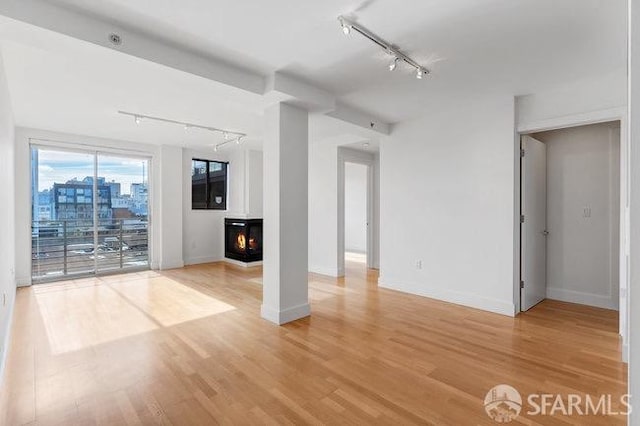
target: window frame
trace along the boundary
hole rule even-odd
[[[228,196],[229,162],[227,161],[213,160],[198,158],[191,158],[191,210],[206,210],[227,211],[228,206],[227,202]],[[225,165],[224,186],[224,198],[222,207],[218,207],[211,203],[210,194],[210,179],[211,163],[216,163]],[[204,207],[200,207],[194,206],[193,193],[193,178],[194,162],[201,162],[206,164],[205,195],[206,198]]]

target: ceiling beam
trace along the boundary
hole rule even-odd
[[[225,84],[248,92],[263,95],[265,87],[265,78],[261,75],[219,60],[188,51],[185,47],[171,45],[169,41],[157,39],[105,21],[47,2],[36,0],[1,0],[0,5],[0,13],[4,16],[120,52]],[[110,40],[110,34],[117,34],[121,40],[121,44],[113,44]]]
[[[0,5],[0,15],[77,39],[214,81],[241,90],[261,96],[265,102],[265,107],[276,102],[287,102],[317,113],[324,113],[332,117],[363,128],[384,134],[389,134],[389,124],[356,109],[338,103],[335,95],[315,86],[278,71],[268,77],[189,50],[188,46],[180,46],[167,40],[158,39],[89,15],[42,0],[1,0]],[[121,42],[117,45],[110,40],[112,34],[117,34]]]

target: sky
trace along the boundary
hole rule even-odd
[[[77,153],[39,149],[38,160],[38,191],[52,188],[54,183],[64,183],[75,178],[81,180],[88,176],[93,176],[93,168],[94,160],[92,154]],[[148,174],[148,160],[110,156],[98,155],[98,177],[105,177],[107,182],[115,181],[121,183],[121,194],[130,194],[130,183],[143,183],[143,173]],[[149,178],[145,177],[145,183]]]

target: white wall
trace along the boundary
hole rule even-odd
[[[246,218],[262,218],[263,208],[263,155],[262,151],[253,149],[235,148],[219,151],[220,154],[228,156],[229,165],[229,201],[227,217]]]
[[[15,275],[15,213],[12,207],[14,203],[14,124],[12,110],[2,59],[0,56],[0,190],[0,198],[3,202],[4,208],[0,208],[0,265],[0,388],[2,387],[3,375],[11,321],[16,292]]]
[[[381,269],[380,286],[390,288],[510,315],[514,315],[514,214],[514,101],[512,96],[497,96],[481,100],[464,99],[422,117],[395,125],[389,140],[381,145],[380,160]]]
[[[334,144],[319,142],[310,142],[309,147],[309,229],[309,271],[330,276],[339,276],[338,263],[338,202],[337,198],[338,184],[338,148]]]
[[[380,202],[379,179],[379,159],[376,153],[351,149],[344,146],[354,142],[350,138],[348,143],[339,139],[330,139],[310,140],[309,149],[309,271],[330,276],[344,276],[344,252],[344,224],[342,210],[345,206],[340,204],[340,192],[344,190],[344,180],[341,180],[342,167],[345,161],[371,164],[373,171],[373,184],[371,189],[373,200],[373,213],[371,229],[371,248],[372,255],[370,261],[371,267],[379,268],[379,206]]]
[[[183,252],[185,264],[196,264],[220,261],[224,259],[224,219],[228,217],[247,218],[262,218],[263,200],[263,156],[262,151],[233,147],[221,148],[217,153],[210,150],[184,149],[182,154],[183,186],[182,190],[183,220]],[[217,161],[228,162],[228,198],[226,211],[214,210],[191,210],[191,162],[194,158]]]
[[[246,207],[248,217],[262,218],[263,214],[263,151],[249,150],[246,153],[247,169],[247,173],[245,177]]]
[[[351,163],[345,163],[345,250],[352,252],[365,253],[367,248],[367,177],[368,171],[367,166],[361,164]]]
[[[578,116],[609,109],[626,108],[627,97],[626,82],[626,69],[621,69],[611,73],[592,78],[569,82],[554,90],[550,90],[517,98],[517,127],[533,127],[538,128],[545,127],[544,124],[568,116]]]
[[[191,205],[191,163],[193,158],[229,162],[229,152],[216,152],[185,149],[182,156],[183,184],[182,198],[183,218],[183,252],[185,264],[197,264],[224,260],[224,219],[227,215],[227,211],[213,210],[192,210]],[[237,182],[238,175],[242,177],[239,169],[244,165],[234,162],[229,164],[229,180],[227,208],[231,208],[234,202],[231,197],[239,197],[237,187],[230,182]]]
[[[534,134],[533,137],[547,144],[547,227],[549,234],[547,241],[547,298],[613,309],[617,309],[619,302],[619,246],[620,130],[619,123],[602,123]],[[590,213],[586,215],[584,209],[589,209]]]

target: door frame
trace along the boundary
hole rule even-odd
[[[628,120],[626,107],[621,107],[565,116],[551,119],[519,124],[515,127],[514,138],[514,245],[514,278],[513,282],[514,296],[514,304],[516,308],[516,315],[521,313],[521,304],[520,283],[521,267],[520,263],[521,245],[520,226],[521,172],[520,141],[522,135],[545,131],[569,128],[614,121],[620,121],[620,210],[619,291],[619,332],[622,338],[623,348],[622,355],[625,362],[628,358],[628,320],[629,312],[628,305],[629,271],[629,242],[630,238],[629,215],[629,142],[627,126]]]
[[[531,134],[520,134],[520,147],[521,151],[520,160],[520,218],[519,222],[520,238],[521,243],[520,248],[520,285],[519,289],[520,307],[520,312],[525,312],[522,305],[526,303],[526,294],[525,289],[521,284],[527,282],[523,273],[527,274],[527,269],[523,268],[524,258],[526,254],[527,240],[530,237],[534,238],[536,237],[524,232],[526,227],[531,221],[527,221],[527,215],[523,209],[527,207],[526,198],[526,194],[523,194],[522,190],[525,185],[525,180],[522,171],[525,165],[525,160],[530,157],[521,153],[527,151],[527,146],[523,140],[523,137],[528,137],[528,139],[544,146],[545,159],[544,162],[545,183],[544,196],[545,200],[544,225],[544,233],[548,228],[546,213],[546,205],[547,193],[546,188],[547,182],[546,145],[542,142],[532,137]],[[544,262],[544,294],[546,299],[546,291],[547,287],[546,276],[546,259],[547,255],[546,240],[547,239],[545,235]],[[544,298],[526,309],[528,310],[542,301]],[[530,217],[532,211],[528,211]],[[524,216],[524,223],[522,219]]]
[[[363,152],[348,148],[338,147],[338,213],[337,217],[338,245],[337,255],[338,275],[340,277],[345,275],[345,168],[345,163],[353,163],[367,166],[367,229],[366,246],[367,268],[372,269],[378,268],[378,261],[376,257],[376,249],[378,242],[377,232],[374,232],[377,228],[378,215],[376,209],[377,192],[380,186],[376,184],[377,167],[378,159],[376,153]]]

